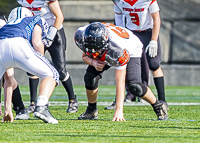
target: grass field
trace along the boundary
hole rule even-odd
[[[75,92],[77,95],[80,105],[77,113],[71,114],[65,113],[68,105],[68,100],[65,91],[62,86],[57,86],[50,100],[50,111],[59,122],[59,124],[53,125],[44,123],[40,120],[35,119],[31,113],[30,116],[31,119],[26,121],[16,120],[12,123],[0,123],[0,142],[4,143],[7,142],[17,143],[26,142],[60,142],[83,143],[87,142],[96,143],[104,143],[109,142],[118,143],[122,142],[143,143],[196,143],[200,142],[200,87],[179,87],[181,86],[166,87],[166,94],[168,103],[170,108],[168,112],[170,118],[166,121],[158,121],[156,116],[151,106],[145,103],[132,103],[130,104],[126,103],[124,107],[124,115],[127,122],[111,122],[114,111],[104,110],[104,107],[110,104],[114,100],[115,92],[115,86],[100,86],[98,101],[98,106],[99,116],[98,120],[77,120],[77,118],[86,108],[87,103],[84,86],[75,86]],[[29,104],[29,89],[25,86],[20,86],[20,88],[27,108]],[[155,88],[151,87],[155,94]]]

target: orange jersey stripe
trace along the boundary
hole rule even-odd
[[[150,5],[154,2],[158,0],[152,0],[152,3],[151,1]]]

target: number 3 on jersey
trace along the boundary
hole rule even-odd
[[[136,24],[138,27],[140,25],[139,18],[138,14],[136,13],[131,13],[128,15],[130,15],[132,23]]]
[[[128,39],[129,37],[129,35],[124,29],[114,25],[115,24],[108,23],[110,24],[107,23],[103,23],[106,27],[110,27],[113,32],[114,32],[119,36],[123,38],[124,38]]]

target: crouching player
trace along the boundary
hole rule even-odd
[[[19,17],[19,13],[23,13],[23,11],[27,11],[28,9],[21,7],[17,7],[11,11],[8,18],[8,22],[5,26],[0,29],[0,79],[5,72],[11,70],[12,67],[16,67],[36,75],[42,79],[40,84],[39,91],[39,96],[37,100],[36,108],[33,115],[47,123],[57,124],[58,122],[52,115],[48,109],[47,103],[55,87],[58,83],[59,79],[59,75],[57,71],[43,55],[44,53],[44,44],[42,43],[48,44],[51,42],[46,37],[48,30],[48,26],[45,20],[39,16],[26,17],[26,13],[23,18]],[[6,73],[7,78],[10,79],[9,82],[5,82],[4,88],[5,86],[4,103],[5,106],[4,111],[4,116],[1,122],[8,121],[13,121],[13,117],[11,105],[13,87],[15,83],[14,76],[14,72],[10,71],[10,74]]]
[[[98,117],[97,103],[98,85],[99,81],[102,77],[104,72],[108,70],[111,66],[115,66],[116,93],[116,107],[112,121],[125,121],[123,113],[123,108],[125,85],[125,79],[127,79],[127,85],[131,93],[145,100],[152,105],[153,109],[157,116],[158,120],[168,120],[168,115],[166,107],[156,99],[155,95],[152,92],[149,87],[148,87],[141,82],[141,62],[140,60],[142,52],[143,45],[139,39],[130,31],[128,29],[111,24],[107,24],[98,22],[94,22],[89,25],[79,27],[74,36],[75,42],[78,47],[83,51],[82,57],[83,61],[89,65],[86,70],[84,77],[86,92],[88,101],[88,105],[86,111],[77,118],[81,120],[84,119],[97,119]]]

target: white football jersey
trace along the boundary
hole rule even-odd
[[[113,0],[115,4],[114,7],[114,11],[117,13],[122,13],[124,16],[123,21],[125,21],[125,25],[128,29],[133,30],[144,30],[148,29],[153,28],[153,20],[151,14],[156,12],[160,10],[160,9],[156,0]]]
[[[108,30],[109,34],[109,41],[113,43],[115,44],[113,45],[118,45],[120,48],[128,50],[130,54],[130,57],[141,57],[143,45],[142,43],[137,36],[136,36],[129,30],[123,27],[112,25],[114,24],[107,23],[105,24]]]
[[[107,28],[108,32],[108,42],[109,40],[107,56],[111,58],[110,59],[114,61],[117,60],[116,58],[118,54],[118,51],[124,51],[120,49],[126,49],[129,53],[131,58],[132,57],[141,57],[142,53],[143,44],[142,43],[137,36],[136,36],[129,30],[123,27],[113,25],[113,24],[108,23],[104,23],[104,24]],[[75,34],[75,42],[78,47],[84,52],[84,44],[83,38],[84,32],[88,25],[81,27],[79,27]],[[117,66],[116,69],[122,69],[126,67],[126,65],[122,66]],[[108,62],[108,65],[111,65],[106,59],[105,57],[105,62],[107,62]]]
[[[40,15],[42,17],[46,20],[49,26],[50,26],[54,25],[56,17],[55,16],[51,11],[49,7],[48,8],[48,4],[51,2],[53,2],[56,0],[17,0],[17,1],[21,6],[29,8],[34,14],[36,16]],[[61,26],[62,28],[62,25]]]

